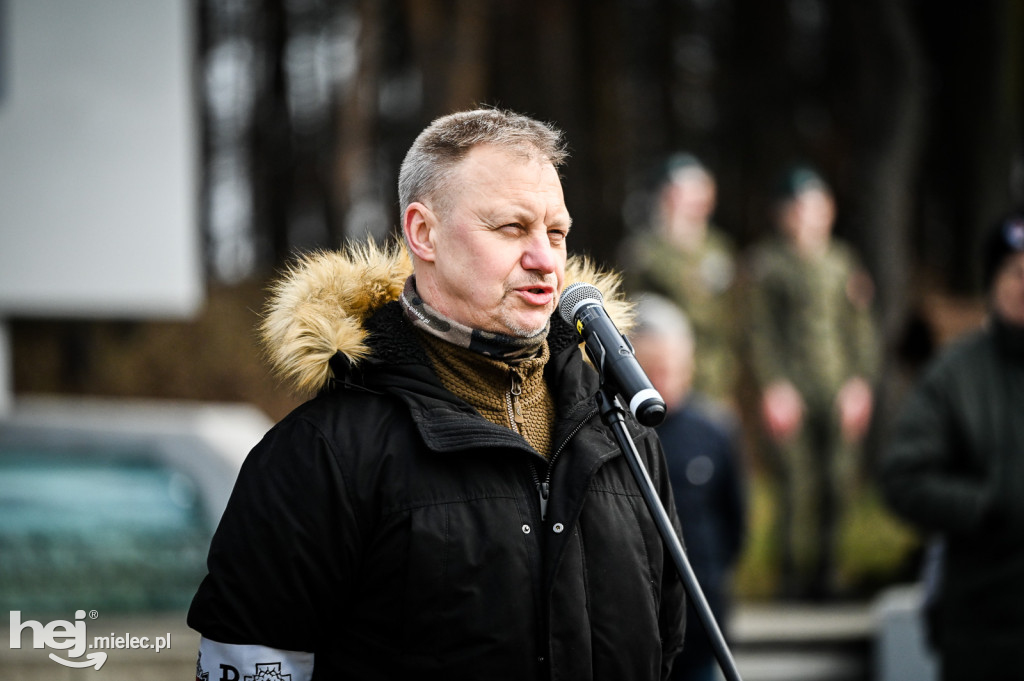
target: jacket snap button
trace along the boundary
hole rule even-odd
[[[522,526],[522,530],[524,534],[529,534],[531,531],[530,525],[525,524]]]
[[[555,533],[560,533],[564,531],[564,525],[561,523],[555,523],[552,528]]]

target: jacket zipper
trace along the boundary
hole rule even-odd
[[[592,417],[598,413],[598,409],[594,409],[583,418],[560,444],[550,457],[544,480],[541,480],[533,461],[529,462],[532,478],[538,493],[542,522],[546,520],[547,510],[550,493],[550,483],[552,476],[554,464],[568,443],[586,424]]]
[[[522,392],[522,378],[517,374],[515,370],[510,370],[511,387],[509,392],[506,397],[506,403],[510,425],[515,431],[521,434],[522,426],[525,422],[520,399]]]

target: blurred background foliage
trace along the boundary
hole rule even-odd
[[[937,3],[920,0],[194,0],[195,94],[201,123],[202,173],[199,200],[208,282],[206,309],[188,322],[12,319],[16,393],[48,392],[255,402],[276,420],[298,403],[268,376],[253,334],[268,279],[294,254],[367,237],[387,239],[399,224],[395,186],[400,160],[417,132],[439,114],[480,105],[506,107],[552,122],[566,131],[572,156],[563,173],[566,200],[575,221],[571,249],[613,266],[622,238],[642,227],[655,173],[669,152],[688,149],[705,159],[720,184],[716,223],[745,248],[770,229],[769,201],[779,171],[797,159],[817,164],[834,187],[839,209],[836,233],[858,247],[876,283],[887,370],[881,412],[887,414],[935,347],[982,319],[975,253],[981,232],[998,214],[1024,198],[1024,0]],[[916,546],[912,534],[887,516],[869,486],[848,528],[846,577],[853,585],[871,585],[900,573]],[[752,483],[752,534],[736,588],[743,595],[771,593],[773,492],[760,475]]]

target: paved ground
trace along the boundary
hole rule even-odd
[[[874,625],[871,607],[864,603],[818,606],[772,603],[739,606],[730,623],[732,654],[743,681],[871,681],[871,645],[874,635]]]
[[[915,585],[891,588],[870,602],[811,605],[779,603],[740,604],[729,623],[730,647],[742,681],[934,681],[936,677],[934,661],[924,645],[919,616],[920,593]]]

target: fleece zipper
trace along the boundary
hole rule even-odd
[[[510,427],[516,432],[522,435],[522,426],[525,422],[520,397],[522,393],[523,379],[514,369],[510,369],[510,373],[511,385],[509,390],[506,394],[506,406]]]

